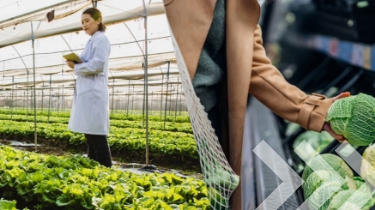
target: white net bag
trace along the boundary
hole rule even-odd
[[[189,113],[194,135],[196,141],[198,153],[200,158],[200,163],[206,184],[211,206],[213,210],[229,209],[229,198],[238,185],[239,183],[239,176],[237,176],[230,166],[220,144],[206,112],[201,104],[199,99],[196,95],[185,63],[177,43],[170,29],[172,41],[174,48],[181,79],[187,107]]]

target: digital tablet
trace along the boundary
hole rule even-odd
[[[71,61],[75,63],[82,63],[81,59],[80,58],[77,54],[73,53],[69,53],[71,54],[63,55],[63,56],[67,61]]]

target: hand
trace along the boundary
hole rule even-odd
[[[71,61],[66,61],[66,63],[70,68],[74,69],[75,63]]]
[[[343,93],[342,93],[337,96],[333,98],[333,102],[334,101],[338,100],[342,98],[349,97],[350,96],[350,92],[345,92]]]
[[[332,130],[329,123],[327,122],[325,122],[323,126],[323,131],[326,131],[333,137],[338,141],[341,143],[342,143],[347,140],[345,138],[344,136],[335,134]]]
[[[342,143],[346,140],[344,136],[335,134],[332,130],[329,123],[327,122],[325,122],[323,126],[323,129],[322,130],[326,131],[337,140],[341,143]],[[333,101],[339,100],[339,99],[351,96],[349,92],[344,92],[333,98]]]

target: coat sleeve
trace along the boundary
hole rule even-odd
[[[276,114],[289,121],[297,123],[307,130],[321,131],[324,124],[329,107],[334,103],[332,98],[329,99],[322,95],[318,94],[307,95],[297,87],[290,84],[286,81],[278,69],[272,65],[270,60],[267,57],[262,42],[261,30],[258,24],[254,37],[254,49],[252,71],[249,92],[256,98]]]
[[[108,59],[110,51],[110,45],[109,43],[106,39],[102,38],[94,41],[96,42],[94,44],[93,42],[93,47],[91,53],[93,53],[93,58],[87,62],[82,63],[78,64],[75,64],[74,69],[75,73],[81,75],[83,75],[98,74],[103,72],[105,64]]]

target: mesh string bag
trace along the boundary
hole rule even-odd
[[[235,174],[228,162],[209,119],[208,116],[195,93],[186,65],[172,31],[170,30],[178,66],[184,94],[196,143],[203,175],[207,188],[207,190],[210,201],[211,209],[218,210],[230,209],[229,203],[229,199],[234,190],[236,189],[239,183],[239,176]]]

